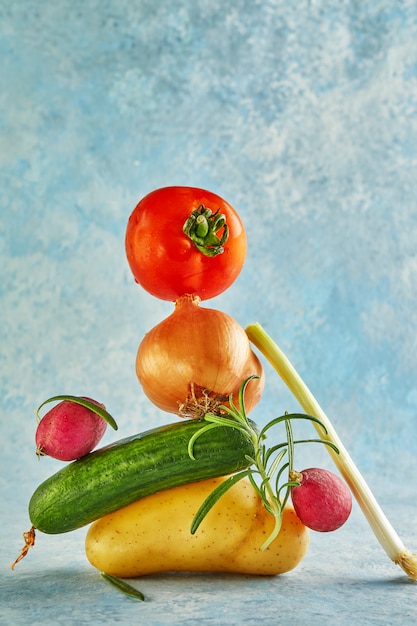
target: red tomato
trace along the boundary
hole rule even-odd
[[[222,198],[211,192],[197,188],[176,186],[158,189],[148,194],[137,204],[128,221],[125,243],[128,262],[136,282],[153,295],[163,300],[174,301],[184,294],[197,294],[203,301],[224,292],[239,275],[244,263],[247,245],[244,227],[236,211]]]

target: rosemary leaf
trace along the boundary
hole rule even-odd
[[[101,571],[101,576],[109,583],[124,594],[141,601],[145,601],[145,597],[142,592],[141,592],[132,586],[120,579]]]

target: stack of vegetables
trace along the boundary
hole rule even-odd
[[[86,555],[91,564],[112,581],[163,571],[216,571],[266,575],[282,574],[296,567],[307,553],[310,529],[322,532],[337,529],[350,517],[353,493],[385,550],[413,579],[417,579],[417,558],[406,549],[386,519],[328,419],[286,357],[258,323],[245,330],[228,314],[201,304],[231,287],[244,265],[247,244],[245,230],[237,212],[223,198],[205,190],[188,187],[167,187],[151,192],[140,201],[129,218],[126,234],[126,255],[136,282],[157,298],[175,303],[173,312],[144,336],[137,351],[136,372],[145,394],[158,408],[181,419],[95,450],[108,423],[117,430],[117,423],[101,404],[86,397],[56,396],[46,402],[58,402],[39,422],[36,434],[37,453],[71,462],[39,486],[29,502],[30,532],[24,533],[25,545],[12,567],[25,555],[35,539],[35,531],[60,534],[90,524],[86,538]],[[247,416],[261,399],[265,383],[264,369],[251,344],[259,349],[294,393],[306,413],[279,415],[261,429]],[[294,450],[301,442],[293,436],[293,424],[300,419],[311,421],[320,437],[308,441],[325,444],[343,477],[319,468],[295,469]],[[267,448],[266,437],[279,427],[286,433],[282,440]]]

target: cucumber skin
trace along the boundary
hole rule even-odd
[[[251,463],[245,456],[254,456],[253,445],[245,434],[237,429],[221,426],[211,429],[197,438],[193,450],[195,461],[188,456],[188,443],[193,434],[207,423],[202,419],[187,419],[156,428],[118,441],[95,451],[69,464],[47,479],[34,491],[29,503],[29,517],[36,530],[49,534],[65,533],[82,527],[107,514],[155,492],[195,481],[231,474],[249,467]]]

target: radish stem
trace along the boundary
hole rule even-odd
[[[319,424],[313,423],[321,438],[335,444],[339,451],[339,455],[328,445],[328,451],[343,477],[346,481],[370,525],[376,537],[392,561],[401,567],[412,580],[417,580],[417,554],[411,553],[405,546],[383,512],[366,482],[345,448],[329,419],[309,389],[286,356],[265,331],[260,324],[256,323],[247,327],[246,332],[250,340],[263,354],[276,370],[305,411],[320,420],[327,430],[327,434]]]

